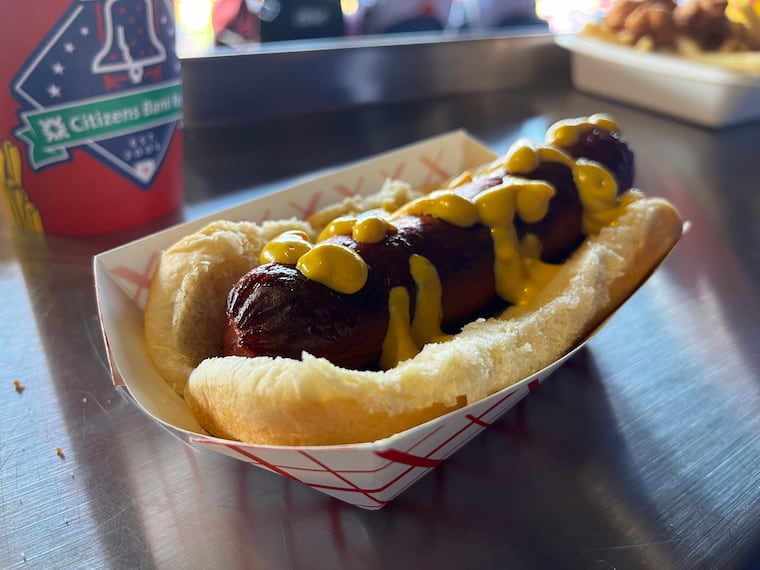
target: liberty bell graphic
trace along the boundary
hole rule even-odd
[[[156,34],[153,0],[105,0],[103,7],[103,46],[92,61],[91,69],[94,74],[118,73],[126,71],[131,82],[137,84],[142,82],[144,69],[149,66],[164,62],[166,58],[166,50]]]

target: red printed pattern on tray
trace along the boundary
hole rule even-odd
[[[512,390],[483,400],[468,413],[459,415],[456,421],[440,422],[429,430],[412,430],[409,437],[401,437],[394,442],[392,447],[385,447],[378,441],[365,451],[367,456],[360,462],[356,455],[360,450],[353,448],[350,465],[341,465],[341,448],[337,446],[293,448],[262,447],[209,438],[190,437],[190,442],[204,446],[225,448],[224,453],[310,486],[322,492],[365,509],[375,510],[381,508],[409,486],[460,448],[512,407],[537,386],[541,379],[537,378]]]

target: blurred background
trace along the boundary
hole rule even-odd
[[[561,32],[578,31],[582,25],[610,6],[611,0],[299,0],[176,0],[178,50],[181,57],[205,55],[219,48],[250,49],[267,43],[300,40],[354,38],[415,32],[426,34],[481,34],[510,33],[527,30]]]

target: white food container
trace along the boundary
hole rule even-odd
[[[572,80],[575,87],[580,91],[613,99],[708,127],[719,128],[760,119],[760,77],[704,64],[673,55],[646,52],[581,35],[562,35],[556,37],[556,43],[571,52]]]
[[[148,356],[143,338],[143,317],[150,280],[162,251],[182,237],[199,229],[211,221],[221,219],[257,221],[303,216],[352,194],[368,194],[376,192],[388,177],[400,178],[417,187],[443,182],[466,169],[487,163],[496,157],[491,151],[465,133],[458,131],[395,150],[203,218],[168,229],[96,256],[94,260],[95,283],[101,323],[114,384],[127,392],[143,411],[168,428],[188,444],[213,450],[298,481],[339,499],[365,509],[379,509],[487,427],[518,402],[584,345],[588,338],[552,365],[482,400],[391,437],[370,443],[322,446],[272,446],[254,445],[211,437],[200,427],[183,400],[161,377]]]

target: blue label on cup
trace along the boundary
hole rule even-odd
[[[175,36],[172,0],[80,0],[73,3],[24,64],[12,82],[13,95],[23,105],[19,115],[21,124],[14,134],[27,145],[30,166],[36,170],[71,160],[72,149],[80,149],[147,189],[159,171],[182,113],[181,105],[180,66],[174,46]]]

